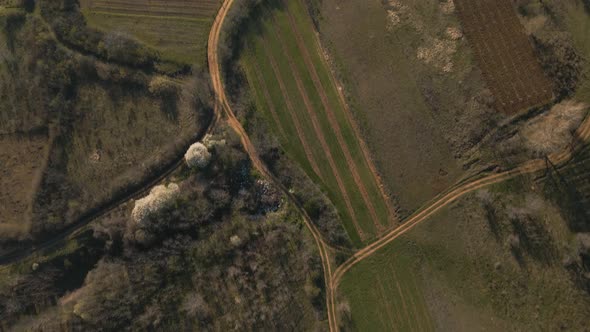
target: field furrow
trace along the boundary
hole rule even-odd
[[[317,139],[319,142],[329,164],[332,172],[336,180],[339,189],[344,199],[348,211],[351,217],[357,231],[362,238],[364,233],[358,221],[356,214],[350,195],[349,190],[344,183],[341,172],[335,161],[332,150],[328,144],[322,126],[304,86],[303,82],[297,69],[293,59],[290,54],[290,53],[279,33],[275,34],[281,45],[283,54],[289,63],[289,66],[295,80],[299,93],[302,98],[305,108],[310,119]],[[277,30],[273,28],[273,32],[277,32]]]
[[[291,29],[296,38],[296,43],[307,67],[312,79],[314,86],[318,92],[329,122],[336,136],[336,138],[345,157],[347,166],[349,167],[352,176],[361,194],[363,199],[369,210],[373,224],[377,230],[381,230],[382,226],[379,221],[375,208],[370,198],[364,183],[361,179],[354,160],[342,134],[340,126],[328,101],[328,98],[306,47],[290,12],[288,16]]]
[[[284,82],[279,71],[279,67],[274,57],[264,42],[265,49],[265,53],[268,58],[274,74],[284,99],[287,110],[296,129],[299,140],[305,152],[305,154],[312,168],[316,174],[321,177],[322,173],[319,168],[311,150],[310,145],[302,128],[301,121],[294,108]]]
[[[320,53],[312,23],[304,4],[297,1],[289,1],[281,9],[269,6],[262,9],[261,22],[254,22],[248,37],[242,61],[257,106],[270,125],[274,128],[286,152],[321,186],[338,210],[344,226],[354,243],[358,244],[362,241],[369,241],[397,220],[386,195],[357,128],[334,78],[326,62]],[[309,151],[305,152],[291,141],[306,142]],[[309,166],[314,159],[317,164],[317,170]],[[281,139],[283,131],[288,136]],[[272,100],[272,106],[266,100]]]

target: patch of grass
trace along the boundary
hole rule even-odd
[[[405,241],[399,241],[382,250],[366,261],[352,268],[345,276],[339,289],[350,306],[351,314],[350,329],[357,331],[434,331],[433,323],[422,290],[424,286],[415,271],[417,262],[413,260],[413,254],[407,250],[413,251],[410,244]]]
[[[181,17],[173,17],[138,15],[97,12],[88,10],[84,13],[89,25],[107,32],[114,31],[128,34],[159,51],[163,60],[189,64],[196,64],[203,66],[206,62],[206,44],[208,33],[213,21],[212,19],[205,18],[193,19]]]
[[[27,137],[4,137],[0,138],[0,164],[2,168],[0,179],[0,236],[4,239],[12,239],[27,235],[30,228],[32,202],[41,178],[41,174],[45,170],[48,153],[48,137],[31,135]]]
[[[396,316],[401,298],[397,285],[408,294],[416,294],[414,303],[426,303],[425,310],[409,316],[411,320],[431,317],[434,326],[441,330],[470,331],[476,328],[485,328],[489,330],[557,330],[561,328],[583,330],[590,306],[590,295],[575,285],[569,272],[562,264],[561,258],[570,252],[572,234],[558,207],[543,198],[542,189],[529,181],[526,186],[509,193],[503,188],[492,187],[462,199],[385,247],[350,270],[344,277],[339,289],[342,300],[350,303],[353,330],[392,330],[389,322],[399,320]],[[395,326],[400,331],[434,328],[411,327],[407,320]],[[513,233],[520,237],[520,247],[510,247],[508,239]],[[378,292],[380,282],[386,285]]]
[[[67,158],[66,172],[77,188],[81,188],[87,197],[80,197],[80,201],[86,201],[90,198],[109,194],[114,183],[123,183],[130,173],[136,172],[141,163],[163,154],[174,140],[170,138],[183,132],[182,123],[178,117],[184,118],[175,112],[186,112],[175,107],[167,108],[166,101],[151,96],[143,91],[128,90],[115,84],[108,86],[90,84],[80,87],[75,106],[76,112],[82,115],[74,124],[74,128],[66,148]],[[70,204],[79,204],[73,200]]]
[[[325,190],[338,209],[348,234],[358,246],[362,240],[369,240],[380,232],[378,227],[387,227],[390,221],[386,204],[363,156],[360,144],[347,117],[326,63],[322,59],[314,39],[313,25],[302,4],[296,1],[290,1],[285,8],[263,8],[260,21],[251,25],[246,41],[246,46],[240,61],[246,75],[257,107],[264,115],[268,123],[291,158],[299,162],[309,176]],[[367,197],[363,196],[348,164],[347,153],[351,156],[350,160],[355,166],[361,185],[365,187]],[[374,208],[376,220],[371,217],[369,202]],[[344,193],[340,187],[338,177],[342,179]],[[355,217],[360,228],[355,227]],[[350,200],[351,208],[347,205],[346,200]],[[321,135],[326,142],[322,144]],[[329,150],[329,154],[325,151],[324,146]]]
[[[208,34],[213,22],[213,18],[219,4],[215,1],[199,1],[176,3],[170,3],[166,6],[152,6],[148,3],[134,3],[131,7],[126,4],[113,5],[107,2],[94,2],[82,1],[83,12],[90,26],[106,32],[118,32],[130,35],[158,51],[163,60],[167,61],[204,67],[206,63],[206,50]]]

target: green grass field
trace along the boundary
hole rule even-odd
[[[350,328],[357,331],[432,331],[434,326],[422,291],[422,281],[414,271],[417,267],[412,253],[408,254],[407,250],[412,248],[399,241],[388,246],[360,265],[349,271],[344,277],[339,291],[345,295],[345,301],[349,304],[351,311],[351,317]]]
[[[104,1],[82,1],[82,8],[89,26],[108,32],[114,31],[131,35],[147,45],[159,51],[163,60],[177,63],[192,64],[204,66],[206,62],[206,50],[208,34],[220,2],[213,0],[199,0],[179,3],[175,6],[167,5],[155,7],[144,1],[131,1],[119,3],[115,3]]]
[[[372,238],[389,225],[391,220],[386,203],[363,155],[360,144],[347,117],[326,63],[322,58],[316,45],[312,23],[302,3],[298,1],[289,1],[286,8],[277,9],[263,8],[262,20],[250,29],[241,63],[257,106],[289,155],[301,165],[310,177],[326,191],[339,210],[347,232],[357,245]],[[367,196],[363,195],[359,186],[363,186]],[[353,170],[349,165],[349,161],[355,166]],[[358,181],[353,176],[356,171]]]
[[[563,257],[569,256],[576,246],[576,240],[559,208],[543,197],[543,185],[526,178],[517,179],[497,185],[464,198],[394,241],[354,267],[344,275],[339,290],[340,301],[349,305],[351,320],[347,324],[353,331],[428,331],[432,330],[457,331],[489,330],[493,331],[542,330],[583,330],[590,310],[590,295],[578,286],[569,271],[563,265]],[[511,234],[517,234],[520,240],[518,248],[512,250],[508,243]]]

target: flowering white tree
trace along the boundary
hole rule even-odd
[[[204,168],[210,163],[211,155],[206,146],[199,142],[198,142],[190,146],[190,147],[185,154],[185,158],[186,162],[190,167],[195,168]]]
[[[145,197],[135,201],[135,205],[132,214],[132,218],[135,223],[140,224],[144,222],[148,217],[163,208],[177,197],[179,193],[179,186],[174,183],[170,183],[168,186],[162,185],[155,186],[150,192],[150,194]]]

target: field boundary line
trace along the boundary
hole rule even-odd
[[[360,191],[362,197],[368,209],[377,232],[382,232],[383,228],[379,221],[374,205],[370,198],[367,190],[361,178],[355,162],[350,152],[349,147],[342,135],[342,131],[333,111],[330,106],[325,89],[320,79],[312,59],[289,9],[286,9],[291,29],[295,36],[297,45],[308,68],[308,72],[311,76],[314,85],[319,95],[328,119],[343,153],[354,180]]]

